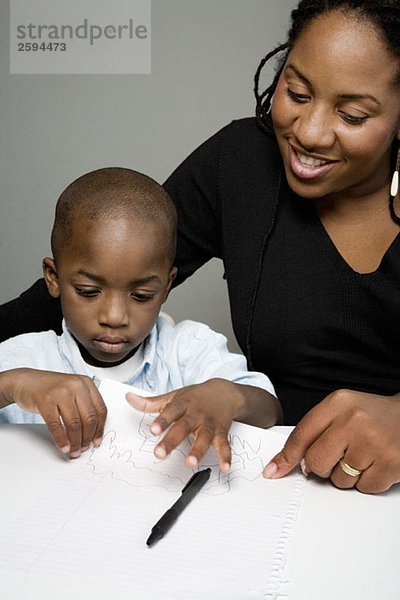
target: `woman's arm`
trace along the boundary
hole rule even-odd
[[[164,183],[164,187],[171,197],[176,206],[178,214],[178,232],[176,265],[178,269],[178,273],[173,285],[179,285],[205,263],[213,257],[222,258],[222,239],[220,219],[220,160],[229,130],[229,124],[205,142],[184,160]]]
[[[61,324],[62,320],[60,304],[58,300],[50,297],[45,284],[44,279],[40,279],[17,298],[6,303],[0,306],[0,342],[12,337],[25,333],[37,331],[46,331],[52,329],[61,334]]]

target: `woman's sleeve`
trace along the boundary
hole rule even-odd
[[[54,299],[49,295],[45,284],[44,279],[40,279],[26,291],[22,293],[19,297],[0,306],[0,341],[25,333],[36,331],[46,331],[52,329],[61,334],[61,324],[62,320],[60,304],[58,299]]]
[[[177,207],[178,215],[178,233],[176,263],[179,272],[173,285],[180,284],[200,267],[213,257],[222,258],[222,249],[220,203],[221,184],[220,177],[220,162],[226,139],[226,132],[230,126],[228,125],[201,145],[187,158],[182,163],[165,182],[164,186]]]

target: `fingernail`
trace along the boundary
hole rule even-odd
[[[188,456],[186,460],[186,464],[190,467],[197,467],[198,465],[198,460],[193,456]]]
[[[60,447],[60,452],[64,454],[65,454],[69,453],[70,449],[70,446],[67,445],[65,446],[61,448]]]
[[[264,468],[263,473],[263,477],[267,479],[273,479],[278,470],[278,467],[276,463],[272,462],[271,462]]]
[[[155,448],[154,452],[156,457],[161,460],[166,458],[167,454],[167,453],[164,447],[160,446],[159,446]]]
[[[97,438],[93,440],[93,445],[96,449],[97,448],[101,445],[102,441],[103,438]]]
[[[89,446],[85,446],[81,448],[81,451],[82,453],[87,451],[89,448]]]
[[[160,425],[156,424],[151,424],[150,429],[151,433],[154,435],[160,435],[162,431]]]
[[[228,472],[229,472],[230,468],[230,464],[228,463],[224,463],[220,466],[220,470],[225,473]]]
[[[303,475],[307,477],[308,476],[308,472],[306,467],[306,463],[304,458],[302,458],[300,462],[300,465]]]
[[[81,455],[81,451],[79,450],[80,451],[75,451],[70,453],[70,458],[79,458]]]

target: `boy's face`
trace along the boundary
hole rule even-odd
[[[86,362],[94,366],[113,366],[123,362],[135,353],[137,348],[150,332],[157,318],[161,306],[166,299],[177,269],[171,266],[163,241],[166,235],[166,227],[162,224],[135,222],[122,218],[113,218],[108,220],[100,219],[90,223],[84,220],[74,223],[72,238],[67,249],[61,252],[56,265],[53,259],[44,258],[44,272],[49,292],[53,297],[60,297],[63,314],[68,328],[79,344],[82,355]]]

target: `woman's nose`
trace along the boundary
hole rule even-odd
[[[334,145],[336,137],[333,123],[332,122],[332,116],[327,109],[321,106],[319,107],[311,104],[309,105],[304,105],[300,113],[293,124],[293,132],[300,146],[306,150],[313,151],[328,149]]]

